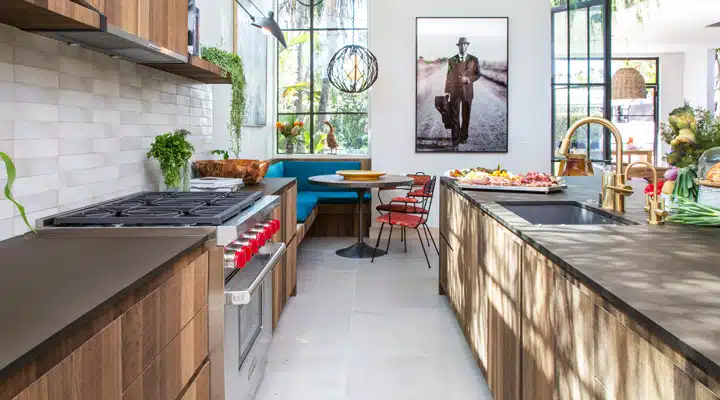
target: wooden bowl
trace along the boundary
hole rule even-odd
[[[201,177],[241,178],[246,185],[257,184],[263,180],[272,161],[267,161],[244,159],[231,159],[229,160],[203,160],[194,162]]]
[[[336,172],[336,174],[342,176],[348,180],[363,181],[376,180],[382,176],[386,175],[386,172],[381,172],[362,170],[341,170]]]

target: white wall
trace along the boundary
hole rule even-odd
[[[700,107],[711,110],[714,110],[714,74],[715,74],[713,62],[714,58],[714,54],[713,50],[702,46],[692,47],[685,52],[684,73],[684,89],[685,99],[694,107]]]
[[[200,25],[201,45],[208,46],[217,46],[227,51],[233,51],[233,9],[236,0],[198,0],[197,5],[200,10]],[[267,126],[261,127],[242,127],[243,135],[242,150],[240,158],[257,159],[266,159],[272,156],[271,142],[275,116],[274,106],[275,102],[273,86],[275,73],[275,40],[271,38],[268,41],[268,89]],[[215,103],[213,110],[213,149],[229,149],[229,139],[227,125],[230,115],[231,85],[213,85],[213,92]],[[273,0],[260,0],[255,2],[263,11],[270,10]],[[239,23],[249,23],[249,18],[239,9]],[[257,12],[255,8],[249,7],[250,12]]]
[[[155,136],[179,128],[189,129],[193,134],[189,139],[196,147],[196,158],[206,158],[212,143],[212,92],[208,85],[107,56],[13,28],[0,24],[0,151],[8,153],[16,164],[18,177],[13,192],[29,214],[30,220],[142,190],[157,190],[160,176],[156,161],[146,161],[146,152]],[[15,207],[0,194],[0,240],[23,233],[26,229]],[[0,163],[0,189],[6,184],[5,168]]]
[[[500,164],[514,172],[550,171],[551,100],[551,38],[549,2],[538,0],[486,1],[448,0],[370,0],[370,48],[379,60],[379,77],[371,93],[370,121],[372,169],[401,174],[420,171],[440,176],[450,168],[482,166],[492,167]],[[509,154],[416,154],[414,145],[415,129],[415,17],[435,17],[439,16],[488,17],[510,17],[509,90]],[[429,225],[438,226],[438,196],[435,200]]]

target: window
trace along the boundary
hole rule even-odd
[[[335,126],[335,135],[342,154],[368,154],[368,93],[346,94],[336,89],[327,78],[327,65],[335,53],[342,47],[353,43],[367,46],[367,25],[368,7],[367,0],[338,0],[334,1],[302,0],[305,4],[320,3],[316,5],[304,6],[297,0],[278,0],[278,22],[284,30],[288,49],[278,48],[278,74],[277,78],[278,96],[278,121],[284,122],[300,120],[305,123],[305,135],[299,138],[295,150],[295,154],[321,154],[329,152],[325,147],[325,138],[329,129],[323,122],[328,121]],[[286,151],[285,139],[278,133],[276,152],[283,155]]]
[[[570,126],[579,120],[588,116],[610,118],[608,96],[610,83],[609,74],[609,27],[606,23],[611,4],[603,0],[552,0],[552,50],[553,54],[552,103],[553,116],[551,149],[552,155],[553,170],[556,174],[559,163],[557,151]],[[573,138],[571,151],[575,153],[585,153],[592,161],[602,161],[608,158],[609,150],[606,145],[609,134],[599,125],[586,125],[578,130]]]
[[[612,121],[620,130],[628,157],[635,161],[636,159],[633,155],[639,156],[637,160],[645,161],[651,154],[653,165],[657,159],[659,127],[659,85],[658,81],[659,65],[658,58],[623,58],[621,59],[613,59],[612,66],[613,75],[621,68],[628,66],[640,71],[646,81],[647,95],[645,99],[631,100],[612,100]]]

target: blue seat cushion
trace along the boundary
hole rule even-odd
[[[284,177],[293,177],[297,178],[299,192],[307,191],[320,192],[348,191],[344,188],[331,188],[327,186],[311,184],[308,180],[311,176],[335,174],[339,170],[359,170],[361,166],[360,162],[350,161],[283,161]]]
[[[265,177],[270,178],[280,178],[284,177],[284,169],[283,162],[279,162],[274,164],[269,167],[265,176]]]
[[[358,200],[357,192],[351,191],[346,191],[342,192],[336,191],[330,192],[310,192],[316,196],[317,196],[319,204],[357,204]],[[370,193],[365,193],[365,200],[370,202],[371,198]]]
[[[301,223],[306,221],[313,209],[317,206],[318,202],[318,198],[315,193],[307,192],[298,192],[297,197],[297,222]]]

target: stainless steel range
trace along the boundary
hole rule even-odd
[[[224,367],[224,398],[228,400],[252,399],[263,376],[267,361],[267,353],[272,337],[272,271],[285,253],[285,243],[272,243],[272,238],[281,228],[280,220],[272,218],[272,213],[280,204],[279,196],[263,196],[261,192],[208,193],[182,192],[142,192],[41,219],[37,224],[39,229],[77,229],[105,227],[123,229],[187,229],[198,229],[214,231],[215,245],[222,250],[221,265],[210,265],[213,269],[222,267],[224,286],[224,331],[222,336]],[[212,398],[223,398],[218,393]]]

